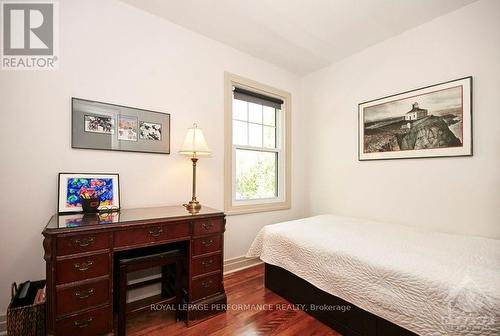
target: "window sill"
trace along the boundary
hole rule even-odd
[[[254,205],[250,205],[232,206],[228,207],[226,206],[225,210],[225,214],[229,216],[255,213],[275,211],[286,210],[291,209],[291,205],[286,202],[279,203],[261,204]]]

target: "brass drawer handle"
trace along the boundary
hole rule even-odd
[[[203,223],[202,226],[204,229],[208,231],[209,230],[213,228],[214,226],[214,224],[212,223]]]
[[[88,327],[93,320],[94,319],[93,317],[89,317],[89,318],[83,320],[77,321],[74,322],[74,325],[79,328],[84,328]]]
[[[79,299],[85,299],[95,294],[95,292],[94,288],[91,288],[85,291],[75,291],[74,295]]]
[[[201,286],[204,288],[208,288],[211,287],[212,283],[212,280],[210,280],[202,282]]]
[[[92,266],[93,268],[94,262],[90,260],[91,261],[84,262],[80,264],[81,263],[76,263],[74,264],[74,268],[78,270],[83,272],[89,270]]]
[[[201,242],[204,247],[208,247],[212,245],[213,244],[213,240],[211,239],[209,240],[202,240],[202,242]]]
[[[148,233],[153,237],[158,237],[163,233],[163,229],[159,227],[152,229],[150,229]]]
[[[90,246],[94,243],[95,239],[95,237],[90,237],[86,238],[78,238],[73,240],[73,242],[74,244],[79,246],[80,247],[86,247]]]
[[[209,259],[211,260],[206,260],[202,261],[202,266],[206,267],[206,268],[210,267],[213,263],[213,259]]]

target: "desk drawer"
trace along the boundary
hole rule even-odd
[[[68,255],[92,251],[109,248],[109,234],[105,233],[98,234],[92,234],[76,235],[72,236],[64,237],[57,239],[57,245],[56,252],[58,256]]]
[[[192,300],[194,301],[214,294],[220,291],[221,278],[221,274],[216,274],[208,276],[199,278],[195,280],[192,280]]]
[[[196,276],[214,271],[221,270],[221,263],[222,259],[220,254],[215,255],[192,260],[192,276]]]
[[[116,232],[114,236],[115,243],[115,247],[123,247],[135,245],[148,244],[158,242],[166,241],[178,238],[187,237],[189,236],[189,225],[188,221],[183,223],[177,223],[153,225],[136,229],[120,231]]]
[[[206,237],[195,239],[193,241],[193,247],[192,254],[195,255],[199,255],[211,252],[220,251],[222,248],[222,242],[221,235],[214,235]]]
[[[109,257],[109,253],[103,253],[84,257],[74,258],[63,260],[57,262],[57,284],[63,284],[92,278],[109,274],[110,272]]]
[[[112,325],[113,317],[111,311],[111,306],[100,308],[83,314],[79,314],[56,322],[56,335],[86,336],[93,335],[102,335],[110,333],[112,330]]]
[[[68,287],[57,291],[57,301],[56,305],[57,309],[57,316],[72,313],[99,305],[105,304],[110,302],[109,280],[107,279],[87,284]]]
[[[197,221],[194,222],[194,229],[193,231],[195,236],[204,235],[214,233],[219,233],[223,231],[224,225],[223,219],[219,218],[215,219],[208,219]]]

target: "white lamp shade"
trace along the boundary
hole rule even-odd
[[[210,155],[211,153],[210,149],[209,149],[204,136],[202,130],[197,127],[197,124],[194,124],[192,128],[189,128],[184,142],[179,152],[180,154],[185,155],[193,156],[194,155]]]

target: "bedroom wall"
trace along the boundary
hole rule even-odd
[[[500,150],[500,113],[498,101],[500,89],[500,2],[496,0],[481,0],[365,50],[336,64],[305,77],[303,81],[303,110],[308,116],[307,171],[309,214],[334,213],[431,228],[441,231],[500,238]],[[357,158],[357,103],[433,84],[463,77],[473,75],[473,127],[474,157],[463,157],[359,162]]]
[[[222,209],[223,205],[224,107],[224,70],[291,92],[293,99],[293,203],[292,210],[228,217],[225,241],[225,259],[244,255],[257,232],[263,225],[303,216],[303,142],[302,119],[299,108],[300,98],[298,77],[276,67],[120,2],[112,0],[60,1],[60,70],[50,72],[14,71],[0,71],[0,102],[3,128],[0,134],[1,163],[0,186],[0,249],[1,267],[0,288],[0,315],[5,313],[10,293],[10,282],[45,277],[41,231],[56,209],[57,172],[120,172],[122,203],[124,208],[181,204],[190,199],[191,183],[191,161],[177,154],[188,128],[195,120],[199,123],[213,152],[212,157],[200,159],[198,171],[198,198],[207,206]],[[171,155],[163,155],[70,149],[70,105],[72,96],[171,113]]]

